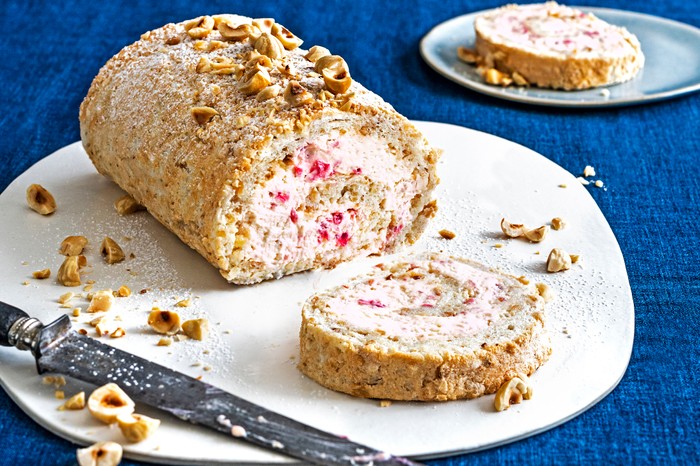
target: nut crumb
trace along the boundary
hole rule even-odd
[[[178,301],[176,304],[177,307],[189,307],[191,304],[191,299],[189,298]]]
[[[116,292],[118,297],[127,297],[131,295],[131,291],[129,287],[125,285],[122,285]]]
[[[78,330],[78,333],[82,335],[87,335],[87,333],[88,333],[86,329],[82,329],[82,328]]]
[[[551,223],[552,229],[557,231],[565,228],[566,224],[563,219],[559,217],[556,217],[551,220]]]
[[[77,308],[73,308],[72,313],[73,316],[75,317],[79,317],[81,314],[81,308],[79,307],[75,307]]]
[[[584,169],[583,172],[583,177],[585,177],[586,178],[595,176],[596,174],[594,167],[590,166],[587,165]]]
[[[54,393],[55,398],[58,399],[65,399],[65,392],[62,390],[56,390]]]
[[[66,385],[66,382],[65,377],[58,375],[60,376],[46,376],[42,377],[42,384],[45,385],[52,385],[56,388],[59,388]]]
[[[503,244],[501,243],[496,243],[492,246],[495,248],[499,249],[503,247]]]
[[[60,406],[58,408],[59,411],[70,410],[82,410],[85,406],[85,393],[86,392],[82,391],[72,396],[68,399]]]
[[[442,229],[438,232],[441,237],[445,239],[450,240],[454,239],[457,235],[455,233],[449,230],[445,229]]]
[[[580,255],[576,254],[572,254],[568,257],[570,257],[572,265],[573,264],[578,263],[580,260]]]
[[[528,280],[524,275],[522,276],[517,277],[517,280],[524,285],[528,285],[530,282],[529,278]]]
[[[32,274],[33,278],[38,279],[44,279],[49,278],[51,273],[50,269],[46,268],[48,269],[37,270],[39,271],[34,271]]]
[[[120,338],[125,336],[126,335],[126,331],[121,327],[117,327],[114,331],[110,333],[110,337],[113,338]]]
[[[159,346],[171,346],[173,341],[171,338],[167,337],[162,337],[164,338],[160,338],[156,345]]]
[[[567,185],[565,184],[559,184],[558,187],[561,188],[567,188]]]

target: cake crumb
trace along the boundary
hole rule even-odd
[[[582,177],[578,177],[577,179],[582,185],[586,186],[590,184],[590,182],[584,178]]]
[[[559,184],[558,187],[561,188],[567,188],[567,185],[565,184]]]
[[[445,239],[450,240],[454,239],[457,235],[455,233],[449,230],[445,229],[442,229],[438,232],[441,237]]]
[[[583,173],[583,177],[585,177],[586,178],[595,176],[596,174],[594,167],[588,165],[584,168]]]
[[[388,407],[392,405],[392,401],[390,400],[380,400],[379,403],[379,407],[384,408]]]
[[[596,180],[594,184],[594,186],[598,188],[602,188],[604,185],[603,181],[601,180]]]
[[[493,247],[499,249],[503,247],[503,244],[501,243],[497,243],[493,245]]]

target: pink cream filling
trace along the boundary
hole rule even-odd
[[[530,48],[536,52],[550,51],[564,54],[585,53],[594,55],[603,51],[608,54],[626,55],[633,49],[618,29],[595,17],[578,10],[555,4],[520,5],[517,10],[506,8],[495,14],[477,19],[479,29],[487,36]]]
[[[415,279],[404,275],[398,278],[394,277],[388,272],[351,286],[328,302],[328,312],[333,319],[361,332],[383,332],[386,336],[421,340],[426,336],[445,338],[474,334],[488,327],[489,322],[494,322],[500,318],[498,309],[504,308],[500,304],[508,298],[504,286],[495,275],[456,261],[425,261],[414,264],[424,270],[431,270],[437,275],[427,274],[422,279]],[[435,276],[450,278],[440,284]],[[457,283],[457,285],[448,285],[444,283]]]
[[[302,146],[291,157],[291,169],[280,167],[266,183],[258,188],[250,210],[257,224],[250,227],[250,235],[244,247],[245,258],[271,264],[282,261],[287,262],[310,258],[325,251],[340,259],[355,255],[359,244],[375,243],[379,249],[399,235],[404,225],[411,221],[410,201],[416,193],[423,190],[425,186],[415,186],[408,169],[387,165],[387,148],[374,139],[348,135],[335,138],[326,137],[317,139]],[[381,232],[360,231],[358,221],[364,221],[371,212],[365,212],[362,204],[341,196],[336,199],[326,199],[321,214],[317,211],[309,213],[303,210],[313,189],[327,189],[330,184],[337,182],[347,183],[360,176],[390,187],[384,194],[384,210],[392,212],[397,221]]]

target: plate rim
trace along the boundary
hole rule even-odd
[[[620,98],[613,100],[575,101],[541,97],[535,97],[501,92],[502,88],[493,86],[464,77],[460,77],[439,66],[436,61],[430,58],[430,49],[428,45],[440,29],[451,23],[462,21],[496,10],[498,8],[491,8],[452,17],[432,27],[421,39],[419,43],[419,51],[422,59],[431,69],[443,77],[451,81],[475,92],[504,100],[527,104],[547,107],[595,109],[637,105],[641,105],[679,97],[700,91],[700,72],[696,83],[671,90],[652,94],[647,96]],[[600,13],[621,14],[665,24],[671,27],[684,29],[695,34],[700,38],[700,29],[692,25],[675,20],[645,13],[612,8],[571,5],[571,7],[591,12],[597,15]]]

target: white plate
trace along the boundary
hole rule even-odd
[[[87,253],[96,290],[127,285],[136,293],[128,298],[119,298],[112,314],[121,314],[127,337],[103,341],[206,380],[226,390],[311,425],[393,453],[424,458],[485,449],[538,433],[568,420],[596,403],[614,388],[625,371],[631,353],[634,328],[633,304],[621,250],[605,219],[586,189],[568,172],[529,149],[491,135],[451,125],[419,122],[418,126],[434,144],[445,149],[439,168],[441,183],[436,194],[441,210],[415,249],[443,250],[479,260],[512,273],[550,284],[559,296],[548,309],[554,349],[551,359],[532,377],[535,397],[502,413],[494,412],[492,395],[469,401],[441,403],[396,402],[382,409],[376,400],[358,399],[322,388],[296,370],[301,302],[312,293],[365,270],[379,258],[355,261],[331,271],[309,272],[249,287],[228,285],[209,264],[144,212],[119,218],[111,205],[122,193],[114,184],[97,174],[78,143],[65,147],[31,167],[0,195],[0,210],[6,220],[0,226],[0,299],[28,311],[47,323],[67,311],[58,306],[56,298],[68,290],[54,281],[62,257],[57,254],[58,243],[69,234],[85,234],[91,242]],[[7,392],[33,419],[56,434],[80,443],[122,438],[117,430],[97,423],[87,412],[57,411],[52,387],[42,385],[29,354],[0,347],[0,379]],[[151,440],[126,447],[127,457],[165,463],[278,462],[286,459],[139,406],[140,411],[164,418],[161,428]],[[176,308],[185,317],[207,315],[214,327],[207,342],[183,341],[166,348],[155,346],[159,338],[146,328],[146,315],[154,304],[170,309],[178,299],[195,295],[192,307]],[[498,225],[502,216],[536,227],[559,215],[569,224],[564,230],[552,231],[542,244],[503,239]],[[59,210],[45,218],[27,209],[24,191],[30,183],[40,183],[55,195]],[[552,246],[582,255],[582,263],[563,273],[547,274],[543,263]],[[108,267],[99,257],[99,243],[108,234],[136,257]],[[31,271],[50,266],[53,278],[41,281],[31,278]],[[452,242],[440,238],[437,232],[446,227],[458,234]],[[77,381],[68,381],[67,396],[87,386]],[[73,301],[85,309],[84,298]],[[83,314],[78,320],[87,322],[91,317]],[[197,362],[213,367],[207,371]]]
[[[607,107],[647,103],[670,98],[697,91],[700,87],[700,29],[678,22],[649,15],[612,9],[583,7],[575,7],[591,13],[612,24],[625,27],[639,38],[646,59],[645,66],[633,80],[606,88],[609,94],[600,88],[580,91],[570,91],[543,89],[535,87],[500,87],[486,84],[473,66],[464,63],[457,59],[456,50],[458,46],[473,48],[475,42],[474,21],[475,17],[487,11],[482,11],[457,17],[442,23],[431,30],[422,40],[420,46],[421,55],[434,70],[449,79],[475,91],[495,97],[518,102],[549,106],[568,107]]]

